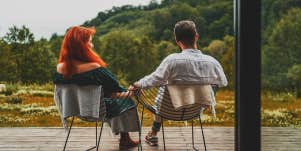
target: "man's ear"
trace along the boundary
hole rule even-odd
[[[180,41],[176,41],[177,45],[182,49],[184,48],[184,46],[182,42]]]
[[[199,38],[199,34],[197,32],[195,36],[195,40],[196,42]]]

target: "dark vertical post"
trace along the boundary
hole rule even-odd
[[[260,78],[261,62],[260,41],[261,37],[260,30],[261,32],[260,22],[261,10],[260,6],[261,0],[234,0],[235,4],[235,18],[235,34],[236,40],[235,44],[236,52],[235,57],[236,61],[235,70],[235,76],[236,81],[235,86],[235,93],[236,105],[235,109],[236,113],[235,136],[235,151],[260,151],[260,145],[261,143],[260,134]]]

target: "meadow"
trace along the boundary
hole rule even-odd
[[[35,84],[31,85],[9,84],[7,86],[7,90],[0,93],[0,127],[58,127],[62,126],[59,114],[53,98],[53,86],[50,82],[49,84],[39,85]],[[261,98],[262,112],[261,116],[262,122],[262,126],[277,127],[301,127],[301,99],[297,99],[292,93],[273,93],[269,91],[264,91]],[[205,111],[202,119],[205,126],[234,126],[235,113],[234,92],[227,90],[219,90],[216,95],[216,102],[217,100],[216,111],[217,115],[215,119],[209,110]],[[153,118],[151,113],[146,111],[144,117],[143,126],[151,126],[152,120]],[[192,124],[189,122],[178,122],[169,121],[165,122],[165,126],[186,126]],[[94,123],[86,122],[76,118],[75,126],[94,126]],[[139,110],[141,111],[141,106],[139,106]],[[196,120],[195,123],[199,123]]]

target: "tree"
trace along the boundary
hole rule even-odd
[[[127,81],[125,83],[133,82],[141,78],[146,74],[150,73],[154,69],[156,62],[157,58],[157,54],[151,41],[148,37],[140,36],[142,37],[137,37],[129,31],[123,30],[113,31],[109,33],[102,37],[101,37],[100,41],[101,46],[100,47],[101,51],[100,52],[101,56],[108,64],[109,69],[115,74],[117,75],[119,80]]]
[[[206,49],[205,47],[205,51],[208,51],[210,54],[211,55],[218,59],[220,59],[225,52],[226,50],[226,45],[224,41],[218,40],[213,40],[209,45]]]
[[[18,26],[14,26],[10,28],[9,27],[9,32],[3,37],[4,41],[9,44],[11,52],[10,57],[11,55],[10,59],[15,65],[13,66],[16,66],[15,74],[18,80],[22,81],[23,79],[22,77],[24,73],[27,70],[22,67],[25,55],[25,54],[34,43],[34,36],[27,27],[23,26],[20,28],[16,27]]]
[[[228,80],[228,87],[232,89],[233,87],[234,89],[234,63],[235,65],[234,58],[234,37],[229,35],[227,35],[222,39],[224,40],[213,40],[208,47],[204,48],[204,52],[207,53],[208,53],[215,58],[220,62],[223,68],[225,73]]]
[[[220,60],[221,63],[228,80],[228,87],[232,89],[234,88],[234,69],[235,63],[234,54],[235,50],[234,45],[235,40],[233,36],[227,35],[223,38],[223,40],[225,44],[225,50]]]
[[[23,25],[22,28],[18,28],[14,25],[9,31],[4,38],[5,41],[1,41],[0,48],[1,48],[0,57],[1,58],[0,65],[2,68],[0,79],[11,82],[18,82],[18,81],[27,83],[36,82],[40,83],[49,82],[51,79],[55,70],[56,58],[50,48],[50,42],[43,38],[38,41],[34,41],[34,37],[30,30]],[[50,39],[57,39],[57,35],[55,35]]]
[[[290,68],[289,68],[287,76],[290,80],[292,80],[295,86],[296,94],[296,95],[299,99],[301,96],[301,64],[296,64],[298,65],[294,65]]]
[[[39,41],[35,42],[35,43],[29,50],[25,52],[23,57],[22,64],[21,68],[23,69],[22,76],[22,82],[29,83],[35,82],[36,83],[43,83],[48,82],[51,80],[56,68],[56,64],[57,62],[56,58],[51,50],[47,40],[46,39],[42,39]]]
[[[158,57],[156,65],[157,64],[158,64],[166,57],[170,54],[174,53],[179,52],[179,48],[177,47],[176,46],[176,45],[168,41],[161,41],[160,43],[156,45],[155,49],[156,49],[158,53]]]
[[[16,27],[18,26],[14,26],[10,28],[9,27],[9,32],[4,36],[4,40],[9,43],[12,44],[13,44],[30,45],[34,43],[34,36],[32,32],[27,27],[23,25],[21,28]]]
[[[10,47],[6,42],[1,39],[0,40],[0,68],[1,66],[0,75],[0,81],[6,81],[17,82],[18,78],[16,74],[17,70],[17,66],[13,58],[13,54]]]
[[[287,73],[289,68],[290,68],[295,64],[301,64],[301,43],[300,45],[301,37],[301,8],[294,8],[289,10],[287,14],[283,16],[280,20],[274,27],[271,33],[267,44],[263,48],[262,63],[263,61],[263,78],[264,86],[274,89],[281,88],[291,88],[291,82],[287,77]]]
[[[63,40],[63,36],[60,36],[55,33],[51,36],[51,37],[49,41],[50,49],[54,54],[54,55],[57,59],[59,56],[59,54],[61,46]]]
[[[263,0],[262,3],[262,10],[261,8],[262,14],[262,30],[265,32],[262,32],[262,42],[264,45],[267,44],[267,41],[276,23],[280,20],[283,15],[287,14],[288,10],[292,9],[293,8],[300,8],[301,6],[301,0]]]

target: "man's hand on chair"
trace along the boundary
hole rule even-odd
[[[133,91],[139,89],[140,87],[138,83],[139,82],[135,82],[134,84],[129,86],[128,90],[131,91]]]

